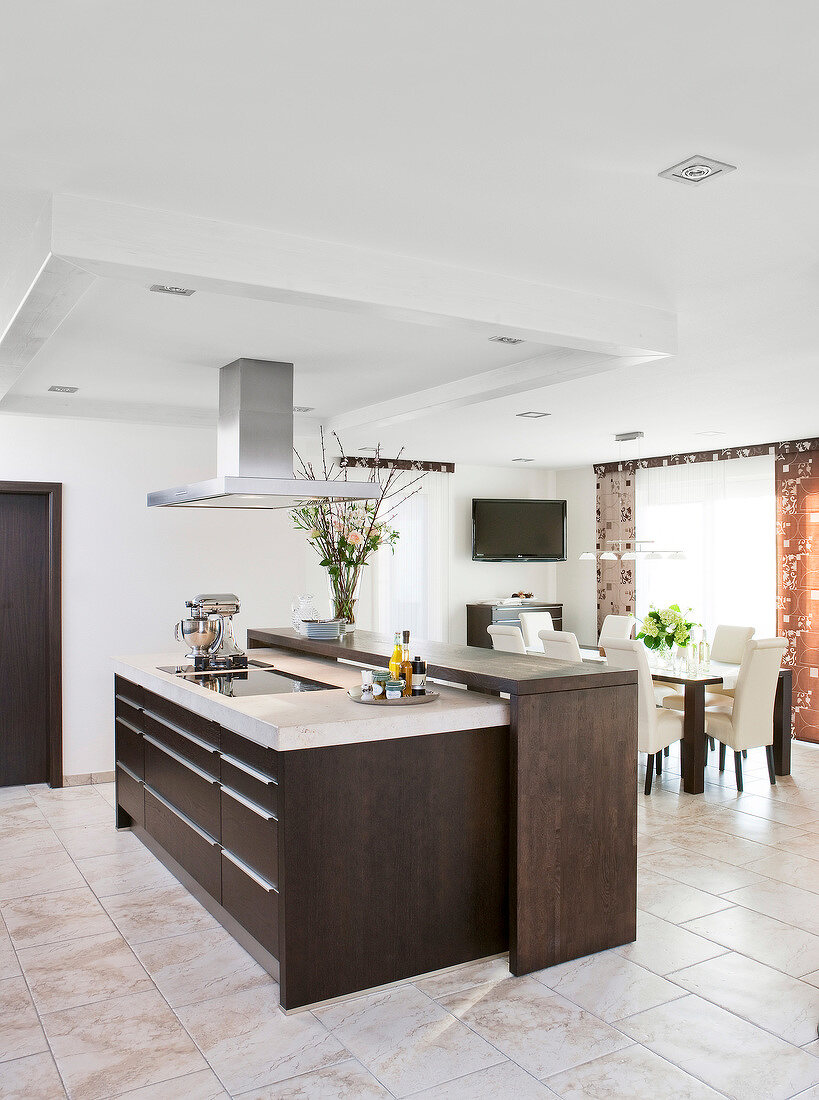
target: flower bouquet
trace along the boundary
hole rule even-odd
[[[659,652],[661,656],[667,656],[673,645],[683,649],[689,644],[692,628],[698,624],[689,619],[690,607],[684,614],[678,604],[671,604],[667,608],[657,609],[652,604],[642,623],[642,629],[636,635],[638,639],[642,640],[648,649]]]

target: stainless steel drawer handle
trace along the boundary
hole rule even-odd
[[[115,760],[116,766],[126,774],[134,781],[141,785],[144,781],[135,774],[132,770],[119,760]]]
[[[136,702],[129,698],[118,693],[115,693],[115,699],[125,703],[133,709],[138,711],[142,709]]]
[[[260,817],[267,821],[278,820],[277,815],[265,809],[233,789],[222,783],[221,789],[223,793],[242,805]]]
[[[219,847],[218,842],[175,807],[146,782],[143,787],[158,801],[186,825],[196,833],[212,847]]]
[[[213,785],[219,785],[219,780],[199,768],[148,734],[144,734],[144,739],[165,754],[204,780]]]
[[[160,724],[172,730],[187,740],[201,748],[211,753],[218,753],[218,749],[166,719],[152,711],[145,708],[143,712]]]
[[[278,894],[278,889],[273,885],[259,875],[246,864],[226,849],[222,848],[222,852],[223,856],[236,866],[240,870],[267,892],[273,892]]]
[[[128,721],[119,716],[116,716],[115,721],[126,727],[134,733],[140,736],[143,736],[143,732],[137,727]]]
[[[279,785],[277,779],[270,777],[248,765],[232,755],[222,752],[219,754],[223,760],[261,782],[267,784]]]

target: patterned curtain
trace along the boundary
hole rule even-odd
[[[819,742],[819,633],[819,448],[817,440],[777,445],[775,468],[777,503],[777,630],[788,642],[784,663],[793,668],[793,732],[798,739]]]
[[[635,536],[635,485],[633,467],[623,462],[618,468],[596,467],[596,549],[600,551],[611,550],[611,542],[622,541],[623,545],[618,549],[633,549]],[[597,558],[597,604],[598,634],[606,614],[635,614],[636,600],[636,561],[626,562],[601,560]]]

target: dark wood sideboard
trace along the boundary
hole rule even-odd
[[[551,614],[554,629],[559,631],[563,629],[563,603],[544,602],[520,606],[505,605],[501,603],[491,604],[467,604],[467,646],[492,649],[490,636],[487,632],[487,627],[494,623],[518,623],[520,612],[535,612],[544,611]]]

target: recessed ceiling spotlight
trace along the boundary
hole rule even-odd
[[[74,394],[78,392],[78,387],[74,386],[53,385],[49,387],[48,392],[61,393]]]
[[[514,462],[527,463],[535,461],[533,458],[520,457],[514,458],[511,460]]]
[[[516,345],[525,342],[522,338],[518,338],[510,336],[500,335],[489,337],[489,341],[507,345]]]
[[[526,411],[516,414],[516,417],[536,419],[550,416],[551,414],[547,412],[531,411]]]
[[[724,431],[711,430],[709,431],[705,431],[694,433],[698,436],[703,437],[721,437],[726,435]]]
[[[308,413],[315,411],[314,407],[298,406],[293,406],[293,412],[301,414]]]
[[[719,175],[723,175],[736,170],[736,166],[711,158],[695,155],[659,173],[662,178],[674,179],[687,184],[698,184]]]
[[[178,296],[190,296],[196,292],[192,289],[172,285],[160,284],[154,284],[149,287],[151,292],[160,293]]]

